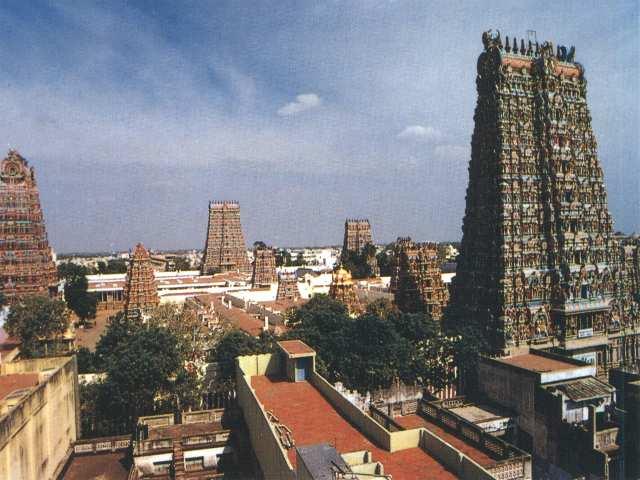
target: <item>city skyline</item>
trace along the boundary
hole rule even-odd
[[[151,10],[134,1],[108,11],[98,6],[9,2],[0,8],[0,22],[8,34],[0,52],[5,67],[0,92],[6,120],[0,130],[6,146],[16,148],[35,169],[51,244],[57,252],[127,250],[140,241],[152,249],[203,248],[205,239],[207,207],[210,199],[234,199],[240,201],[247,246],[259,239],[273,245],[340,244],[344,218],[359,216],[371,219],[375,241],[383,244],[401,235],[439,241],[460,239],[475,101],[475,60],[482,48],[479,31],[499,28],[503,36],[526,37],[528,29],[536,30],[538,40],[576,46],[576,60],[584,65],[589,83],[589,102],[616,231],[639,232],[638,125],[638,57],[637,4],[618,1],[617,7],[523,3],[504,9],[497,4],[481,8],[396,1],[380,2],[216,6],[187,9],[158,1]]]

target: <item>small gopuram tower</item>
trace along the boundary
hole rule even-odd
[[[407,237],[396,243],[394,264],[396,268],[394,286],[394,298],[397,308],[406,313],[426,312],[435,320],[442,320],[442,311],[448,302],[448,290],[442,281],[437,254],[437,243],[415,243]]]
[[[232,201],[212,201],[209,205],[209,215],[207,235],[201,270],[202,275],[209,275],[215,273],[234,271],[249,273],[250,267],[240,220],[240,206],[238,202]]]
[[[297,279],[295,274],[281,273],[278,276],[278,285],[276,297],[276,301],[287,301],[294,302],[300,299],[300,294],[299,289],[297,283]]]
[[[362,254],[365,249],[368,245],[373,246],[373,242],[371,226],[368,219],[348,219],[345,221],[343,246],[341,254],[341,262],[345,262],[348,258],[350,254]],[[372,276],[379,276],[379,269],[377,264],[377,260],[375,256],[375,249],[372,249],[372,255],[367,258],[367,262],[371,268]]]
[[[124,291],[124,307],[125,315],[132,317],[138,317],[159,304],[159,300],[154,272],[150,259],[149,253],[141,243],[138,243],[132,256],[129,264]]]
[[[512,353],[528,348],[554,347],[571,356],[578,356],[597,365],[598,376],[605,377],[610,368],[623,364],[636,364],[640,359],[640,308],[637,289],[623,273],[624,254],[613,234],[613,221],[607,205],[607,196],[587,99],[587,83],[583,66],[575,60],[575,48],[506,39],[504,43],[499,34],[485,32],[482,39],[484,46],[477,63],[477,97],[462,240],[452,292],[451,317],[453,326],[475,324],[485,333],[496,353]]]
[[[364,310],[357,296],[351,275],[348,270],[342,267],[338,267],[332,274],[332,282],[329,291],[329,296],[334,299],[343,303],[351,316],[360,315]]]
[[[276,266],[275,253],[273,248],[267,246],[261,242],[257,242],[254,247],[254,255],[252,281],[252,288],[255,288],[263,286],[268,286],[277,281]]]
[[[58,278],[52,252],[48,242],[38,189],[33,168],[29,166],[27,160],[14,150],[10,150],[0,165],[0,288],[9,301],[20,296],[33,294],[56,295]]]
[[[406,237],[398,237],[396,241],[393,246],[391,259],[390,260],[391,274],[390,281],[389,292],[395,294],[397,287],[398,283],[400,266],[398,260],[400,259],[400,255],[403,249],[409,248],[414,244],[410,237]]]

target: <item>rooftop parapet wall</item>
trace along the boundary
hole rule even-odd
[[[284,449],[280,443],[274,427],[268,419],[265,411],[251,386],[251,377],[258,375],[275,374],[281,369],[281,356],[271,354],[263,355],[243,356],[236,358],[236,379],[238,404],[242,410],[244,419],[248,429],[250,441],[265,478],[270,479],[295,480],[296,476],[292,465]]]
[[[79,396],[77,378],[77,366],[75,357],[63,357],[31,360],[1,365],[1,374],[37,372],[49,375],[5,415],[0,418],[0,478],[56,478],[72,451],[73,444],[80,434],[79,413]]]

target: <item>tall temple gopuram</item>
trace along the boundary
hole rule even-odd
[[[149,253],[140,242],[136,247],[129,264],[127,272],[124,290],[124,313],[129,317],[139,317],[151,310],[159,304],[159,299],[157,291],[157,284]]]
[[[275,253],[273,248],[262,245],[256,245],[254,248],[254,253],[253,270],[251,283],[253,288],[269,286],[273,283],[277,282],[276,265]]]
[[[426,312],[435,320],[441,320],[444,307],[447,305],[449,297],[448,291],[442,280],[441,272],[438,261],[437,244],[433,243],[415,243],[409,237],[397,239],[393,264],[395,268],[393,283],[394,287],[394,302],[399,309],[406,313]]]
[[[230,201],[214,201],[209,203],[209,215],[207,235],[201,269],[202,275],[207,275],[220,272],[239,271],[245,273],[250,273],[250,267],[240,221],[240,208],[239,203]]]
[[[39,294],[53,296],[57,295],[58,280],[52,252],[48,242],[34,170],[22,156],[14,150],[10,150],[0,164],[0,278],[2,293],[10,300],[24,295]]]
[[[346,219],[344,227],[344,235],[343,246],[341,254],[341,261],[344,263],[350,253],[354,253],[361,254],[367,245],[373,245],[373,240],[371,226],[368,219]],[[368,259],[368,262],[371,267],[371,271],[374,276],[379,276],[379,270],[375,255]]]
[[[575,49],[513,41],[502,43],[500,36],[488,32],[483,35],[484,49],[477,62],[477,99],[462,241],[452,296],[452,320],[465,323],[474,322],[485,330],[496,352],[514,352],[523,347],[554,347],[565,354],[597,364],[598,375],[604,376],[610,368],[623,364],[637,363],[640,356],[640,330],[637,285],[633,286],[624,266],[625,252],[613,237],[612,219],[607,206],[607,198],[586,96],[585,68],[575,61]]]

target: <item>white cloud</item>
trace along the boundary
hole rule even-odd
[[[442,138],[442,133],[437,129],[430,126],[425,127],[421,125],[411,125],[413,126],[408,126],[397,135],[397,138],[404,139],[418,140],[425,141],[434,141],[438,140]]]
[[[305,94],[296,95],[296,101],[288,103],[282,107],[277,112],[279,116],[287,116],[294,115],[313,108],[320,106],[322,102],[321,98],[316,93],[309,93]]]

